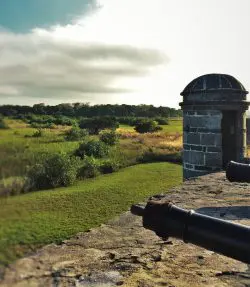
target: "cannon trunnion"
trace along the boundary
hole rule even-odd
[[[234,223],[198,213],[192,210],[189,211],[178,207],[165,200],[150,200],[145,207],[140,205],[134,205],[130,208],[132,213],[143,217],[143,225],[144,227],[153,231],[159,236],[163,238],[174,237],[182,240],[186,243],[190,243],[224,255],[246,263],[250,264],[250,227]]]

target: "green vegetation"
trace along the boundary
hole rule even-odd
[[[1,114],[0,116],[0,129],[8,129],[8,126],[5,121],[4,118],[1,117]]]
[[[59,187],[72,185],[76,181],[79,167],[80,165],[80,160],[77,158],[64,153],[56,153],[47,157],[42,164],[36,164],[30,168],[27,175],[27,179],[28,189],[32,191]]]
[[[42,103],[40,104],[36,104],[32,106],[22,106],[6,105],[0,106],[0,114],[10,117],[15,117],[21,119],[20,116],[32,114],[45,116],[52,115],[54,118],[54,115],[58,116],[71,117],[83,117],[87,118],[108,116],[112,116],[121,118],[126,119],[136,117],[143,117],[150,118],[163,117],[167,118],[172,117],[182,117],[182,111],[167,107],[159,106],[161,107],[155,107],[151,105],[125,105],[127,104],[119,105],[112,105],[108,104],[104,105],[94,105],[92,106],[87,103],[60,104],[53,106],[47,106]],[[128,122],[123,122],[123,124],[128,124]]]
[[[48,154],[59,152],[61,151],[66,152],[73,152],[78,147],[79,143],[77,142],[68,142],[64,141],[64,134],[68,127],[57,127],[57,129],[43,129],[43,137],[31,137],[37,130],[29,127],[29,126],[21,121],[10,120],[6,120],[6,122],[10,128],[5,130],[0,129],[0,179],[16,176],[21,176],[25,175],[27,171],[27,167],[36,163],[41,163]]]
[[[158,163],[130,166],[143,162],[170,161],[179,162],[182,145],[181,121],[169,120],[168,125],[161,125],[162,131],[141,134],[136,132],[133,126],[123,125],[115,131],[104,130],[98,135],[87,135],[85,130],[79,129],[76,123],[71,126],[53,124],[53,128],[32,128],[27,121],[8,119],[4,118],[4,122],[8,125],[10,129],[0,129],[0,195],[0,206],[0,262],[5,263],[10,262],[27,251],[50,242],[58,242],[69,237],[79,231],[83,231],[99,224],[127,209],[131,203],[143,200],[149,195],[165,191],[171,186],[181,182],[181,166],[165,163]],[[71,187],[55,189],[46,189],[52,187],[67,186],[77,182]],[[81,158],[74,156],[76,150],[80,151]],[[42,188],[48,190],[25,193],[31,190],[37,190]],[[120,167],[131,167],[118,171]]]
[[[1,199],[0,216],[0,261],[5,264],[14,260],[17,256],[21,256],[22,252],[41,245],[52,242],[59,242],[79,232],[85,231],[110,219],[128,209],[131,204],[145,200],[148,196],[165,192],[172,186],[180,184],[182,179],[182,168],[178,165],[167,163],[155,163],[134,166],[122,170],[114,174],[101,176],[94,179],[90,179],[80,182],[76,186],[69,187],[30,193],[23,195]]]
[[[52,129],[42,129],[43,137],[31,137],[38,130],[29,127],[29,125],[21,121],[8,119],[4,121],[11,128],[7,129],[0,129],[0,180],[18,176],[24,176],[27,171],[27,167],[36,164],[42,163],[49,154],[58,152],[73,153],[79,146],[79,141],[65,141],[65,133],[71,128],[64,126],[58,126]],[[119,143],[115,146],[111,146],[109,154],[109,158],[121,163],[122,166],[126,166],[136,164],[139,157],[150,148],[156,149],[165,154],[180,152],[182,145],[182,120],[169,120],[169,124],[161,126],[164,130],[158,133],[141,135],[136,134],[133,127],[126,125],[121,125],[117,131],[120,136]],[[96,139],[96,136],[90,136],[90,138]]]
[[[108,155],[109,151],[109,147],[104,143],[101,141],[94,139],[90,139],[92,140],[89,140],[80,144],[78,148],[75,152],[74,155],[79,157],[83,159],[84,157],[88,156],[92,156],[98,158],[102,158]]]
[[[74,126],[76,127],[73,127],[65,132],[65,140],[68,141],[78,141],[82,140],[88,136],[89,134],[87,130],[85,129],[79,129],[81,128]]]
[[[98,135],[99,134],[101,130],[108,129],[116,130],[119,126],[119,124],[116,118],[114,117],[108,116],[104,116],[106,117],[97,117],[85,119],[81,119],[79,123],[79,127],[82,129],[87,129],[89,133],[90,134],[94,135]]]
[[[135,131],[139,132],[140,133],[149,133],[156,132],[162,130],[162,127],[158,126],[157,122],[156,121],[148,120],[144,120],[142,121],[138,121],[140,122],[136,123],[135,127]]]
[[[100,137],[99,137],[101,141],[110,146],[113,146],[117,144],[119,140],[119,136],[116,132],[116,131],[113,130],[109,131],[104,130],[100,135]]]

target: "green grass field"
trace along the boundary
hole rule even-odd
[[[171,187],[182,183],[182,166],[168,163],[154,163],[152,164],[145,164],[129,167],[113,174],[100,176],[96,178],[83,181],[72,187],[30,193],[23,195],[5,198],[1,198],[0,206],[0,263],[6,264],[14,260],[25,251],[51,242],[58,242],[73,235],[78,232],[85,231],[93,227],[105,222],[129,208],[131,204],[145,200],[148,196],[160,193],[165,192]]]

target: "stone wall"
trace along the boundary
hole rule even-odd
[[[204,110],[202,111],[183,111],[183,125],[184,129],[183,140],[183,160],[184,164],[183,168],[184,178],[187,178],[199,176],[210,173],[217,170],[220,170],[222,166],[222,147],[221,124],[222,115],[221,111]]]
[[[246,121],[247,136],[247,144],[250,145],[250,118],[247,118]]]

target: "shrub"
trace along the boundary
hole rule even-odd
[[[40,128],[38,128],[37,131],[34,132],[32,136],[33,137],[37,138],[40,137],[44,136],[44,131]]]
[[[109,150],[108,146],[104,143],[100,141],[92,139],[86,142],[80,144],[78,149],[75,151],[75,155],[80,157],[83,158],[86,156],[92,156],[97,158],[101,158],[106,156],[107,155],[108,155]]]
[[[80,128],[82,129],[86,129],[88,130],[90,134],[95,134],[95,135],[99,134],[100,131],[106,129],[112,129],[114,130],[119,127],[119,123],[117,121],[115,117],[112,117],[106,116],[104,117],[97,117],[88,119],[84,119],[80,120],[79,125]]]
[[[159,125],[168,125],[169,123],[168,119],[166,118],[156,118],[155,120],[158,124]]]
[[[0,129],[8,129],[9,127],[8,126],[2,117],[0,117]]]
[[[14,178],[13,180],[5,182],[3,179],[0,183],[0,197],[5,196],[9,196],[18,195],[26,192],[25,185],[25,180],[22,178]]]
[[[74,183],[77,177],[77,173],[80,163],[79,159],[75,158],[63,153],[60,153],[49,156],[42,164],[37,164],[30,168],[27,175],[28,179],[28,183],[30,190],[38,190],[45,189],[54,188],[62,186],[68,186]]]
[[[88,136],[88,131],[85,129],[81,129],[77,127],[72,127],[71,129],[65,132],[65,140],[68,141],[77,141],[81,140],[87,136]]]
[[[100,135],[100,140],[106,144],[111,146],[116,144],[117,142],[118,144],[119,139],[119,135],[113,130],[109,131],[103,131]]]
[[[157,121],[145,120],[144,121],[137,123],[135,127],[135,130],[140,133],[155,132],[163,129],[161,128],[163,127],[158,126],[156,122]]]
[[[104,161],[103,161],[100,166],[100,169],[101,173],[106,174],[115,172],[119,170],[120,166],[120,165],[117,161],[109,159]]]
[[[138,162],[143,163],[162,162],[169,162],[178,163],[182,163],[182,156],[180,152],[170,153],[165,153],[161,151],[159,151],[152,149],[150,149],[146,151],[137,159]]]
[[[93,157],[85,157],[83,163],[83,164],[78,171],[78,176],[80,179],[89,178],[93,178],[99,175],[100,174],[99,169],[99,162]]]

